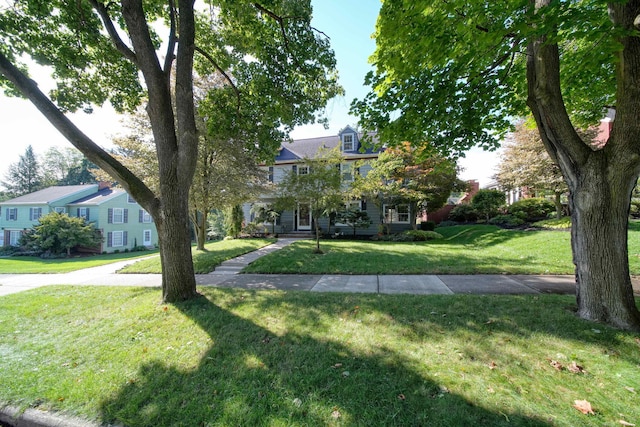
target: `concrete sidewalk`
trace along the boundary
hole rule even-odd
[[[548,293],[561,294],[575,294],[575,281],[573,276],[543,275],[534,276],[528,275],[355,275],[237,274],[246,266],[260,257],[283,248],[298,239],[279,239],[278,242],[258,250],[224,262],[210,274],[196,275],[196,283],[200,286],[251,289],[300,290],[315,292],[336,292],[398,294],[538,294]],[[161,274],[116,274],[118,270],[137,260],[129,260],[103,266],[90,268],[64,274],[0,274],[0,296],[48,285],[70,285],[135,286],[161,287]],[[640,280],[633,279],[634,293],[640,297]]]

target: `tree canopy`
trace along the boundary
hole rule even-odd
[[[217,72],[225,77],[227,84],[209,92],[206,120],[213,133],[223,140],[235,140],[261,155],[272,154],[295,125],[322,120],[322,110],[328,99],[343,92],[337,83],[334,56],[326,36],[310,25],[312,9],[309,0],[279,0],[266,2],[215,0],[207,1],[208,9],[195,9],[193,0],[123,0],[118,3],[96,0],[62,1],[19,0],[0,10],[0,84],[7,93],[19,94],[28,98],[63,135],[91,161],[119,182],[138,203],[153,216],[158,232],[163,275],[163,299],[170,302],[197,297],[191,256],[188,199],[198,153],[193,82],[196,73],[202,76]],[[158,163],[158,189],[151,189],[134,173],[92,141],[64,116],[64,112],[81,109],[91,111],[92,106],[110,102],[117,111],[133,111],[145,99]],[[29,60],[50,67],[56,86],[47,97],[28,76]]]
[[[19,156],[19,160],[9,166],[5,179],[2,183],[7,189],[9,194],[15,197],[37,191],[44,187],[44,177],[39,163],[31,145],[29,145],[25,150],[24,154]]]
[[[547,0],[451,1],[418,0],[414,1],[383,1],[375,32],[376,50],[371,59],[375,69],[365,80],[372,90],[365,98],[352,102],[352,111],[361,116],[361,125],[366,129],[376,129],[381,143],[392,144],[405,140],[417,147],[427,141],[437,151],[459,155],[474,145],[493,149],[512,127],[512,119],[532,113],[547,153],[561,170],[569,188],[572,220],[572,249],[576,270],[578,314],[584,318],[608,323],[626,329],[640,330],[640,313],[635,305],[628,264],[627,226],[631,194],[640,170],[640,20],[640,0],[606,2],[599,0],[558,1]],[[604,115],[605,108],[615,106],[616,116],[606,146],[595,149],[576,130],[593,124]]]

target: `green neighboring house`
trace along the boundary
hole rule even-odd
[[[23,232],[37,224],[40,217],[54,211],[67,214],[73,217],[83,217],[101,231],[104,238],[100,248],[95,248],[101,252],[121,251],[138,246],[155,247],[159,241],[155,225],[150,215],[139,206],[124,190],[111,188],[104,183],[98,184],[67,186],[54,186],[0,203],[0,246],[15,246]]]

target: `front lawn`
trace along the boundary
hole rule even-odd
[[[205,297],[174,305],[158,305],[160,290],[144,288],[51,286],[0,298],[0,370],[2,377],[0,404],[62,412],[104,423],[131,426],[413,426],[615,426],[637,424],[640,419],[640,336],[578,319],[574,314],[574,297],[552,295],[524,296],[441,296],[338,294],[199,288]],[[588,401],[595,413],[586,415],[574,407],[577,401]]]
[[[66,273],[82,269],[104,265],[139,257],[144,257],[159,253],[155,250],[153,251],[115,253],[100,255],[91,255],[67,258],[49,259],[43,259],[39,257],[29,257],[17,256],[4,258],[0,258],[0,274],[25,274],[48,273]]]
[[[242,271],[246,273],[359,274],[574,274],[570,242],[570,231],[531,231],[509,230],[487,225],[440,227],[436,231],[443,235],[444,239],[425,242],[391,242],[328,240],[321,241],[322,254],[313,254],[314,243],[310,241],[300,241],[255,261]],[[629,257],[632,274],[640,274],[640,227],[636,221],[629,227]]]
[[[226,260],[251,252],[275,242],[275,239],[235,239],[218,241],[205,244],[205,251],[200,251],[193,248],[192,252],[195,274],[205,274],[211,272],[221,263]],[[120,273],[161,273],[161,266],[159,257],[155,257],[140,261],[125,267],[118,272]]]

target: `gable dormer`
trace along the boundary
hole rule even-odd
[[[347,126],[339,132],[338,136],[339,134],[341,145],[341,152],[357,152],[359,149],[359,144],[358,135],[357,131],[349,126]]]

